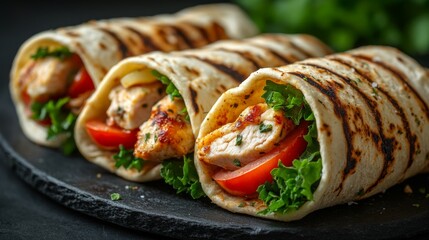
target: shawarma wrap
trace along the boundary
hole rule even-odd
[[[383,191],[400,182],[423,171],[429,164],[429,77],[424,68],[408,56],[393,48],[378,46],[369,46],[322,58],[306,60],[282,67],[262,69],[254,73],[238,87],[227,91],[221,96],[203,121],[197,140],[195,155],[195,165],[204,191],[215,204],[230,211],[259,217],[284,221],[297,220],[318,209],[366,198]]]
[[[78,148],[86,159],[107,169],[126,179],[140,182],[160,179],[161,164],[166,160],[181,162],[183,157],[193,152],[195,140],[202,120],[220,95],[228,89],[236,86],[254,71],[262,67],[279,66],[310,57],[322,56],[330,53],[329,48],[318,40],[308,35],[293,35],[268,34],[242,40],[225,40],[207,46],[203,48],[169,53],[151,53],[124,60],[111,69],[93,96],[87,103],[77,121],[75,135]]]
[[[200,47],[215,41],[223,39],[248,37],[257,34],[256,28],[247,16],[236,6],[229,4],[211,4],[198,6],[182,10],[174,14],[167,14],[150,17],[132,18],[122,18],[106,20],[92,21],[77,26],[60,28],[39,33],[27,40],[20,48],[15,58],[11,72],[10,90],[24,134],[31,140],[39,144],[52,147],[58,147],[63,144],[67,144],[65,139],[72,139],[70,135],[74,119],[87,99],[111,67],[126,57],[133,56],[153,51],[169,51]],[[74,113],[69,116],[70,111]]]

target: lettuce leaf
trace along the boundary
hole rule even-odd
[[[144,160],[140,158],[135,157],[133,154],[133,149],[127,150],[123,145],[119,145],[120,150],[117,154],[113,155],[113,159],[115,160],[115,167],[118,168],[123,167],[127,169],[133,168],[140,172],[144,164]]]
[[[67,136],[65,141],[60,146],[64,154],[68,155],[75,151],[76,147],[74,140],[74,127],[77,117],[77,116],[69,111],[65,106],[70,100],[70,98],[67,97],[56,100],[51,100],[45,103],[34,102],[31,106],[31,109],[33,113],[32,118],[40,121],[49,118],[51,123],[48,127],[47,140],[50,140],[57,136],[61,134],[65,134]]]
[[[310,108],[306,102],[302,93],[290,85],[283,85],[277,84],[271,81],[267,81],[266,87],[264,88],[265,92],[262,97],[265,99],[268,105],[276,110],[280,110],[284,112],[286,116],[293,120],[295,124],[299,124],[302,120],[311,121],[308,132],[304,137],[307,143],[306,149],[299,159],[294,160],[292,166],[288,167],[283,165],[280,160],[278,167],[271,171],[274,181],[266,183],[258,187],[259,199],[263,200],[266,204],[267,208],[258,214],[278,213],[283,214],[300,208],[304,203],[313,199],[313,192],[317,187],[321,177],[322,163],[320,153],[320,147],[317,138],[317,129],[313,114]]]
[[[162,163],[161,174],[167,184],[172,185],[174,189],[176,189],[178,194],[184,192],[191,195],[193,199],[197,199],[201,197],[206,196],[202,189],[201,184],[199,181],[198,175],[193,162],[193,155],[192,153],[183,157],[183,162],[177,159],[167,160]]]
[[[178,98],[182,99],[182,97],[180,93],[177,88],[168,77],[155,70],[152,70],[151,72],[153,76],[154,76],[165,85],[167,86],[166,88],[166,92],[170,97],[172,101],[175,97]]]

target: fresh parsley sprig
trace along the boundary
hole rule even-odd
[[[154,76],[165,85],[167,86],[166,88],[166,92],[170,97],[173,101],[174,97],[182,99],[182,96],[179,91],[176,87],[168,77],[155,70],[152,70],[151,72],[153,76]]]
[[[70,98],[67,97],[56,100],[51,100],[45,103],[34,102],[31,106],[31,109],[33,113],[32,118],[39,121],[49,119],[50,123],[48,127],[47,140],[51,140],[55,137],[59,135],[66,135],[66,140],[62,143],[61,148],[64,154],[68,155],[75,151],[76,147],[74,140],[74,127],[77,117],[77,116],[69,111],[65,106],[70,100]]]
[[[161,174],[167,184],[172,185],[174,189],[176,189],[178,194],[182,192],[185,192],[191,195],[193,199],[197,199],[206,195],[202,189],[196,169],[193,162],[193,153],[183,157],[183,161],[176,159],[171,160],[167,160],[162,163]]]
[[[64,60],[64,59],[69,57],[73,54],[72,53],[68,48],[64,46],[61,46],[51,50],[50,51],[48,47],[39,47],[36,52],[32,55],[31,54],[31,58],[35,60],[44,58],[49,57],[55,57],[61,59],[59,60]]]
[[[321,176],[322,164],[319,144],[317,140],[317,129],[313,114],[302,93],[291,85],[285,85],[277,84],[271,81],[267,81],[265,88],[265,92],[262,97],[265,99],[268,105],[276,110],[282,110],[288,118],[292,119],[297,126],[303,120],[312,122],[308,128],[308,132],[304,137],[307,143],[306,149],[299,159],[293,161],[292,166],[288,167],[284,166],[279,160],[279,166],[271,171],[274,181],[259,186],[257,190],[260,199],[266,203],[267,208],[259,213],[262,214],[275,213],[279,213],[283,214],[300,208],[304,203],[313,199],[313,193],[317,187]]]
[[[142,168],[144,164],[144,160],[140,158],[135,157],[133,153],[133,149],[128,150],[122,145],[119,146],[120,149],[118,153],[112,156],[115,161],[115,167],[117,168],[124,167],[125,169],[129,169],[133,168],[137,170],[137,171],[141,171]]]

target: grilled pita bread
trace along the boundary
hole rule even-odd
[[[196,153],[194,159],[203,189],[215,204],[230,211],[259,217],[284,221],[297,220],[318,209],[366,198],[383,191],[402,181],[423,171],[429,164],[429,78],[424,68],[408,56],[393,48],[377,46],[369,46],[317,59],[311,59],[282,67],[262,69],[254,73],[238,87],[230,90],[223,94],[210,111],[202,124],[197,141],[229,122],[233,122],[246,107],[265,102],[261,96],[267,80],[291,85],[301,91],[315,115],[322,162],[321,180],[313,194],[314,199],[305,203],[298,210],[282,215],[273,213],[265,215],[256,214],[267,206],[259,199],[246,199],[230,195],[211,178],[215,171],[215,167],[199,160]],[[236,108],[228,107],[237,104]]]

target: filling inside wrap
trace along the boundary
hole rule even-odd
[[[49,140],[59,135],[63,135],[67,138],[61,146],[66,155],[72,152],[76,149],[73,136],[73,130],[76,119],[86,100],[92,93],[95,89],[94,84],[83,63],[79,56],[64,46],[56,47],[39,47],[19,73],[19,91],[21,99],[25,106],[27,117],[32,118],[37,124],[48,127],[47,139]]]
[[[214,167],[212,179],[225,191],[232,195],[252,199],[258,198],[264,201],[267,208],[260,213],[285,213],[297,209],[306,202],[313,199],[313,193],[317,187],[321,178],[322,164],[317,134],[316,122],[313,114],[302,93],[291,85],[280,84],[267,80],[262,97],[265,102],[249,106],[242,111],[235,121],[228,123],[204,136],[198,143],[198,159]]]
[[[195,139],[185,104],[181,95],[173,83],[164,75],[155,70],[145,68],[128,73],[120,79],[120,83],[109,93],[110,106],[107,108],[105,119],[90,119],[85,123],[86,131],[94,142],[102,149],[114,151],[115,167],[141,171],[144,166],[155,166],[162,163],[161,176],[179,192],[186,191],[194,198],[198,198],[204,195],[193,162],[193,152]]]

